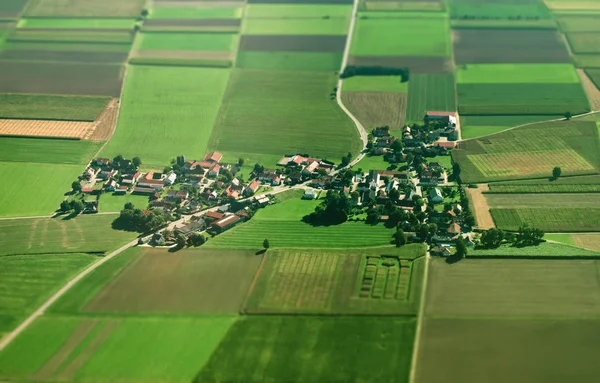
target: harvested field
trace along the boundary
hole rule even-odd
[[[244,23],[242,31],[243,35],[288,35],[292,36],[299,35],[346,35],[348,30],[349,18],[322,18],[302,18],[292,19],[284,18],[278,19],[262,18],[258,19],[252,18],[247,18]]]
[[[71,52],[67,51],[54,51],[32,50],[7,50],[0,52],[0,60],[33,61],[71,62],[74,63],[85,63],[100,64],[123,63],[127,58],[127,53],[115,52],[81,52],[75,51]]]
[[[406,122],[411,123],[416,122],[421,123],[427,111],[433,110],[438,111],[456,111],[456,96],[455,91],[454,76],[450,74],[437,74],[435,75],[412,75],[409,81],[409,88],[407,104]]]
[[[85,138],[94,141],[108,141],[112,136],[116,126],[119,109],[119,104],[117,99],[112,99],[103,111],[94,122],[92,129]]]
[[[502,29],[457,29],[452,32],[456,65],[474,63],[570,63],[571,59],[562,37],[559,33],[553,30]]]
[[[483,193],[489,190],[488,185],[486,184],[479,184],[477,188],[465,188],[466,193],[472,207],[473,212],[475,216],[476,222],[478,227],[482,229],[486,229],[494,228],[495,226],[493,219],[490,213],[490,207],[488,204],[486,197]]]
[[[575,195],[568,193],[546,193],[540,194],[528,193],[524,194],[512,193],[507,194],[493,193],[485,196],[488,203],[491,208],[551,208],[555,206],[560,206],[560,208],[584,208],[588,207],[592,208],[600,205],[600,194],[596,193],[578,193]],[[574,185],[564,185],[567,186],[576,186]],[[595,185],[587,185],[590,186],[597,186]]]
[[[88,97],[66,96],[33,95],[15,94],[2,94],[0,97],[0,117],[5,118],[46,119],[61,120],[94,121],[109,102],[109,98],[105,97]]]
[[[182,28],[191,27],[238,27],[242,24],[240,19],[231,19],[223,18],[207,19],[209,18],[201,19],[151,19],[144,21],[144,27],[152,28],[169,27],[178,27]]]
[[[88,131],[92,130],[93,122],[65,121],[31,120],[20,120],[0,119],[0,135],[15,136],[51,137],[58,137],[82,139],[88,135]]]
[[[336,71],[340,69],[342,58],[342,53],[310,52],[270,52],[248,51],[243,51],[238,53],[235,67],[247,69],[263,69],[278,70],[301,71]]]
[[[587,382],[595,381],[600,371],[594,357],[597,352],[599,322],[594,320],[547,320],[457,319],[425,319],[422,332],[415,382],[420,383],[454,382],[519,383],[560,383],[568,381]]]
[[[411,74],[431,74],[452,73],[453,69],[453,64],[451,58],[447,57],[408,56],[358,56],[350,55],[348,61],[349,65],[362,66],[379,66],[403,68],[408,68]]]
[[[596,251],[600,251],[600,234],[595,234],[589,233],[591,234],[570,234],[573,240],[575,245],[588,249],[594,250]]]
[[[452,265],[447,264],[443,258],[431,258],[425,312],[428,317],[465,317],[532,318],[563,317],[568,316],[580,318],[600,317],[600,280],[596,277],[600,271],[600,261],[594,260],[487,259],[483,260],[467,259]]]
[[[408,382],[416,322],[413,318],[375,317],[325,317],[270,316],[266,317],[242,317],[233,325],[208,362],[196,377],[195,382],[248,382],[249,370],[258,378],[251,381],[272,382],[295,382],[300,383],[356,381],[366,383],[380,382],[395,383]],[[333,365],[337,368],[327,368]]]
[[[68,94],[78,95],[119,96],[121,89],[121,77],[123,68],[119,65],[96,64],[60,63],[12,62],[11,61],[0,62],[0,91],[4,93]]]
[[[368,129],[380,126],[388,125],[393,129],[398,129],[404,126],[406,114],[407,97],[406,93],[379,92],[348,92],[344,91],[342,94],[342,99],[345,105],[364,126]]]
[[[343,53],[346,41],[346,36],[299,35],[295,36],[289,35],[285,36],[267,35],[243,35],[240,39],[239,51],[281,51],[304,52],[320,52]]]
[[[505,230],[517,231],[522,225],[527,224],[540,229],[546,232],[591,232],[600,231],[600,209],[597,204],[584,207],[550,207],[546,206],[542,208],[492,208],[491,213],[498,228]],[[577,198],[577,196],[570,196],[570,198]]]
[[[101,1],[75,0],[32,0],[26,10],[26,16],[34,17],[112,17],[116,16],[123,17],[137,17],[140,13],[144,4],[144,0],[107,0]]]
[[[190,314],[234,314],[238,313],[262,258],[255,255],[255,251],[188,250],[170,254],[167,250],[148,250],[142,254],[107,285],[83,308],[83,312],[118,313],[167,313]]]

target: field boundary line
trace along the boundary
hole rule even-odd
[[[425,268],[423,278],[423,287],[421,293],[420,306],[417,318],[417,325],[415,335],[415,339],[413,347],[411,366],[409,379],[409,383],[414,383],[416,375],[416,369],[418,361],[418,356],[423,323],[425,312],[425,305],[426,293],[428,285],[429,262],[430,254],[428,250],[425,256]]]
[[[117,255],[129,248],[134,246],[138,243],[138,239],[136,238],[103,258],[92,264],[69,281],[49,298],[24,321],[15,329],[4,336],[0,342],[0,352],[5,348],[32,323],[39,317],[43,315],[48,308],[53,304],[78,282],[93,271]]]

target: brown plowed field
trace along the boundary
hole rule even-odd
[[[453,42],[456,64],[483,63],[569,63],[571,59],[564,42],[559,33],[553,30],[498,29],[455,29],[453,33]]]
[[[92,128],[93,123],[87,122],[63,121],[41,120],[20,120],[2,119],[0,122],[0,135],[30,136],[49,137],[84,138]]]
[[[453,66],[451,58],[443,57],[400,56],[349,56],[349,64],[359,66],[379,66],[403,68],[408,68],[411,73],[422,74],[453,73]]]
[[[230,60],[235,57],[235,53],[227,51],[199,51],[177,50],[141,50],[133,53],[131,57],[138,58],[155,58],[178,59],[196,59],[219,60]]]
[[[118,100],[112,99],[107,105],[103,112],[102,112],[94,122],[91,131],[90,129],[84,138],[94,141],[108,141],[114,132],[117,120],[119,108]]]
[[[345,105],[364,126],[369,130],[374,127],[387,125],[394,129],[398,129],[403,127],[406,117],[407,95],[402,93],[378,92],[342,92],[342,99]]]
[[[487,202],[485,195],[482,193],[489,190],[488,184],[479,184],[477,188],[465,188],[468,197],[472,205],[477,224],[480,228],[485,229],[494,228],[495,226],[492,216],[490,212],[490,207]]]
[[[577,69],[580,78],[585,90],[586,94],[591,105],[593,110],[600,110],[600,91],[589,77],[586,72],[582,69]]]
[[[286,51],[309,52],[324,52],[341,53],[345,50],[346,36],[314,35],[242,35],[240,42],[240,51]]]
[[[241,25],[241,19],[229,19],[223,18],[225,19],[150,19],[144,22],[144,27],[185,27],[208,26],[224,26],[228,27]]]

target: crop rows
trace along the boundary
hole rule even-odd
[[[589,193],[600,193],[600,185],[586,184],[511,184],[489,184],[489,193],[500,193],[504,194],[513,193]]]
[[[549,208],[539,208],[491,209],[490,211],[498,228],[506,230],[517,230],[522,225],[526,223],[538,228],[547,232],[566,232],[589,231],[596,231],[600,230],[600,208]]]
[[[408,284],[410,281],[410,266],[406,268],[402,261],[396,259],[384,257],[368,257],[365,265],[363,277],[361,283],[359,296],[362,298],[389,299],[403,300],[407,298]]]

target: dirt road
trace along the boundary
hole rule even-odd
[[[490,208],[484,195],[483,196],[483,192],[489,190],[488,184],[478,184],[478,188],[465,188],[466,193],[472,204],[476,221],[478,226],[483,229],[495,228],[495,225],[492,216],[490,212]]]

